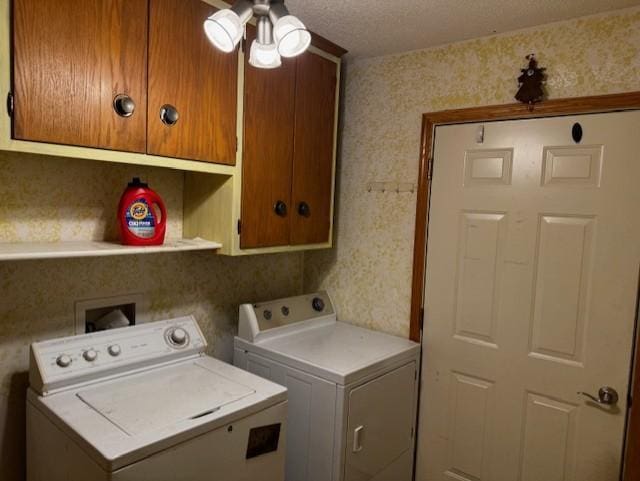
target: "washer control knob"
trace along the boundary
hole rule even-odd
[[[318,312],[322,312],[325,308],[325,304],[323,299],[319,297],[315,297],[312,301],[312,306],[314,310]]]
[[[121,348],[119,345],[115,344],[114,345],[110,345],[108,348],[108,352],[111,356],[116,357],[120,355],[121,353]]]
[[[96,360],[98,355],[96,351],[93,349],[88,349],[83,353],[83,357],[86,361],[91,362],[95,361]]]
[[[176,328],[171,332],[170,336],[170,340],[176,345],[180,346],[185,344],[187,340],[187,333],[184,329],[180,328]]]
[[[63,354],[59,356],[58,356],[56,360],[57,365],[60,367],[65,368],[69,366],[72,362],[72,358],[69,355]]]

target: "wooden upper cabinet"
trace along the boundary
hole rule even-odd
[[[291,245],[325,243],[329,241],[332,220],[333,182],[336,110],[337,63],[309,51],[297,59],[297,74],[295,94],[295,113],[292,197],[292,210],[290,240]]]
[[[198,0],[150,0],[148,80],[149,84],[148,127],[148,153],[158,155],[234,165],[236,156],[238,53],[221,53],[207,39],[203,29],[203,21],[216,11],[215,7]],[[176,112],[178,117],[172,125]],[[161,119],[162,111],[166,122]]]
[[[240,241],[241,248],[253,248],[285,245],[289,244],[290,219],[293,214],[291,204],[291,185],[294,131],[294,99],[296,72],[296,60],[284,60],[283,65],[275,69],[258,69],[248,64],[248,51],[245,57],[244,132],[243,152],[241,214],[242,222]],[[255,28],[249,25],[247,29],[247,46],[250,46],[255,34]],[[285,204],[286,212],[276,212],[277,203]]]
[[[14,104],[13,137],[17,139],[140,152],[144,152],[146,146],[147,0],[14,0],[12,21],[13,31],[13,84]],[[119,116],[114,109],[114,98],[120,94],[129,96],[135,104],[133,114],[127,117]]]

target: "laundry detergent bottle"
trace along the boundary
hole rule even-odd
[[[163,245],[165,236],[167,215],[165,206],[160,196],[138,178],[134,178],[122,195],[118,211],[121,239],[122,244],[127,245],[147,246],[154,245]],[[159,219],[156,210],[161,211]],[[153,208],[157,205],[157,210]]]

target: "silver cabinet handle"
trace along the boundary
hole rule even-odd
[[[129,96],[125,94],[117,94],[113,101],[113,106],[114,110],[119,116],[124,117],[130,117],[134,113],[136,105],[133,99]]]
[[[168,126],[174,125],[179,119],[179,114],[175,106],[168,104],[166,104],[161,107],[160,112],[160,118],[163,123]]]
[[[354,453],[360,452],[363,448],[361,442],[361,434],[364,429],[364,425],[363,427],[362,425],[355,428],[354,433],[353,443],[353,447],[352,449]]]
[[[619,397],[617,391],[613,388],[608,386],[604,386],[599,389],[597,397],[585,392],[578,392],[577,394],[584,396],[588,398],[594,402],[603,405],[614,405],[618,403]]]

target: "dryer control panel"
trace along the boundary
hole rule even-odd
[[[239,321],[239,337],[248,341],[254,342],[298,329],[303,324],[310,323],[336,322],[336,316],[334,307],[329,296],[325,291],[255,304],[244,304],[240,306]]]
[[[33,343],[31,347],[30,372],[30,383],[32,388],[43,395],[70,386],[121,373],[202,353],[206,347],[207,343],[196,321],[192,316],[162,321]]]

